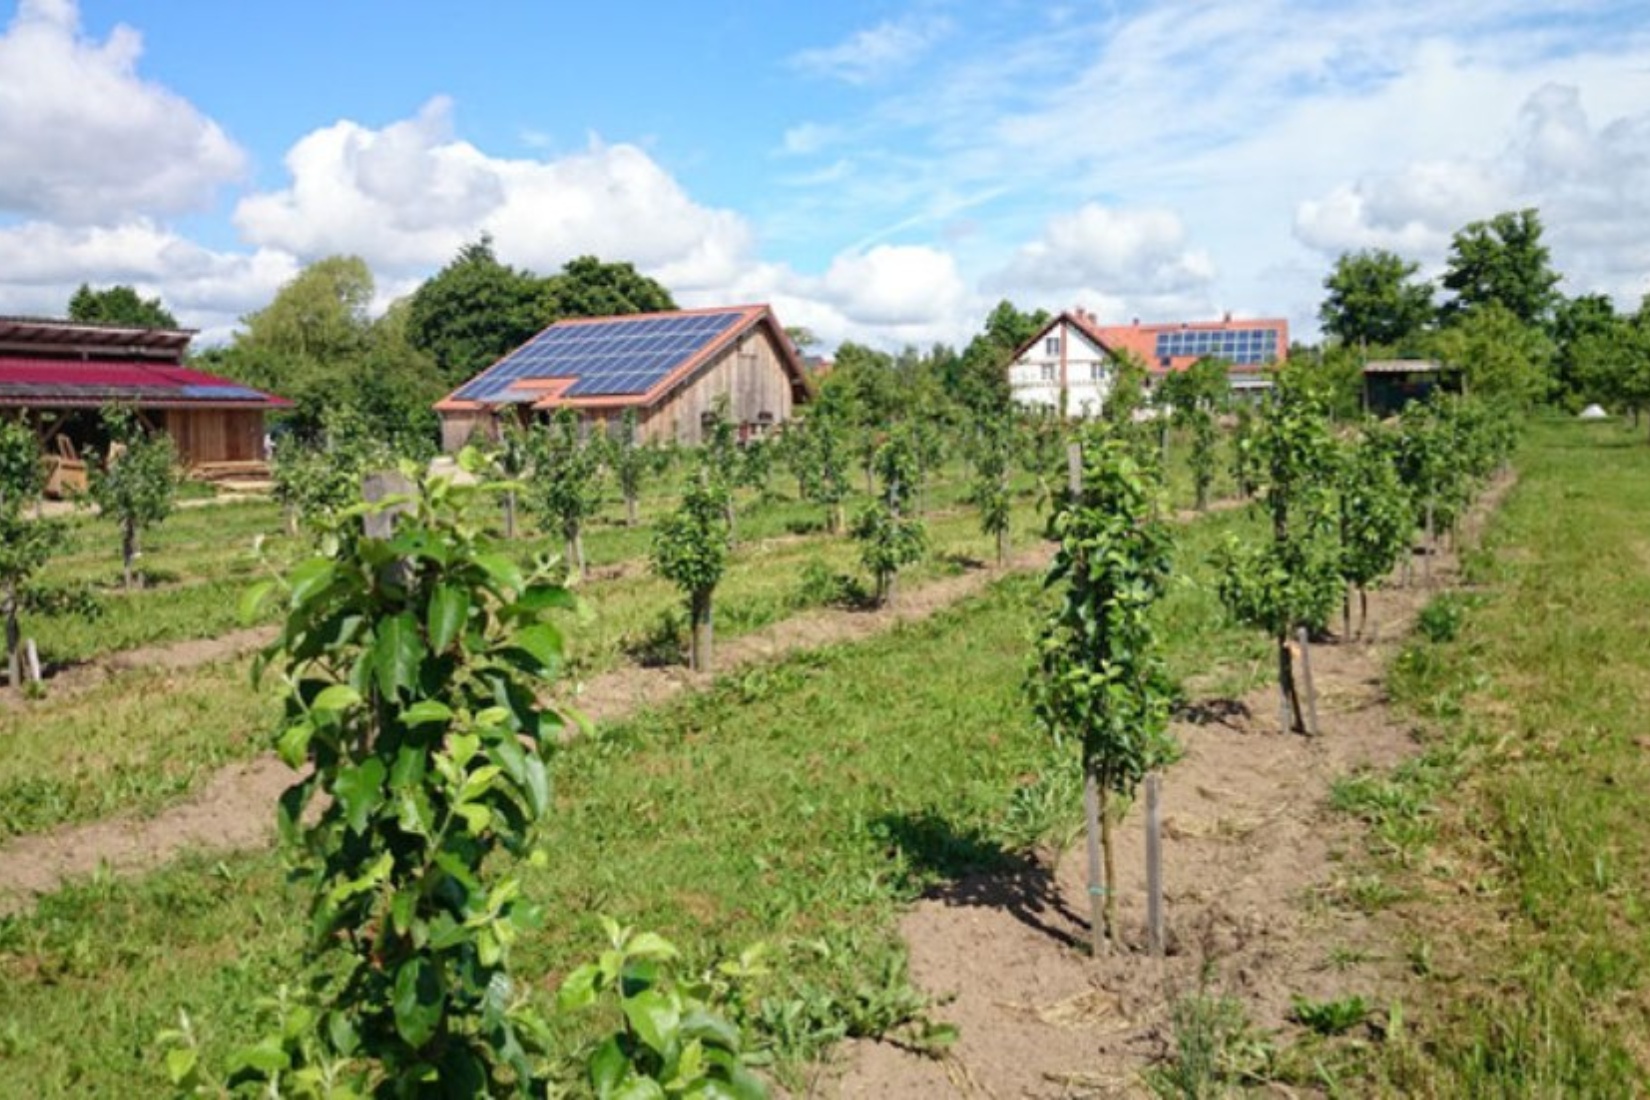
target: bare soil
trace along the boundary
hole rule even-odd
[[[1371,593],[1371,615],[1382,638],[1373,644],[1336,639],[1312,647],[1323,737],[1280,733],[1275,685],[1236,699],[1205,699],[1173,727],[1186,753],[1163,777],[1162,810],[1167,955],[1155,960],[1146,952],[1143,807],[1135,806],[1121,826],[1118,849],[1120,949],[1097,960],[1088,957],[1087,878],[1081,840],[1064,851],[1039,851],[1007,870],[948,883],[915,905],[903,921],[912,981],[937,1001],[936,1017],[958,1024],[961,1038],[942,1058],[926,1057],[890,1043],[859,1041],[845,1046],[832,1072],[823,1074],[810,1094],[839,1097],[1076,1097],[1147,1095],[1141,1072],[1173,1049],[1168,1005],[1180,995],[1201,990],[1238,999],[1258,1029],[1286,1029],[1292,994],[1322,1001],[1357,994],[1376,1005],[1402,981],[1402,953],[1382,925],[1349,902],[1352,871],[1340,861],[1360,843],[1359,825],[1326,809],[1332,782],[1359,768],[1388,768],[1418,751],[1417,730],[1391,706],[1384,685],[1385,669],[1427,599],[1460,579],[1453,554],[1434,556],[1434,589],[1396,588]],[[1469,525],[1468,538],[1513,483],[1509,477],[1494,484]]]
[[[50,697],[45,703],[56,703],[102,684],[117,673],[138,670],[181,671],[222,660],[229,660],[252,653],[276,638],[276,627],[264,626],[238,630],[212,638],[192,639],[119,651],[87,661],[55,667],[46,678]],[[18,690],[0,687],[0,707],[26,708],[37,702]]]

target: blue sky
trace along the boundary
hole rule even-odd
[[[1119,3],[633,3],[129,2],[23,0],[0,19],[0,313],[59,313],[76,284],[126,282],[163,297],[183,321],[220,340],[307,263],[334,253],[359,253],[374,269],[382,307],[486,230],[505,259],[546,273],[581,252],[634,262],[692,304],[771,300],[786,323],[885,346],[965,341],[1000,297],[1053,310],[1080,305],[1113,322],[1281,314],[1310,337],[1324,273],[1343,250],[1388,246],[1437,272],[1455,228],[1503,209],[1540,206],[1567,292],[1606,291],[1626,306],[1650,289],[1650,26],[1639,3],[1415,0],[1360,4],[1241,0]]]

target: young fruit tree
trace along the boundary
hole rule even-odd
[[[971,452],[974,475],[970,489],[970,501],[980,510],[981,531],[995,539],[997,565],[1002,566],[1008,561],[1012,506],[1009,488],[1009,464],[1014,445],[1014,424],[1005,414],[986,418],[979,424],[972,442]]]
[[[39,500],[45,484],[45,470],[37,436],[25,423],[8,419],[0,422],[0,605],[4,618],[7,683],[14,688],[22,685],[21,638],[19,615],[28,600],[30,582],[64,539],[64,528],[59,522],[29,516],[29,511]]]
[[[1230,467],[1233,480],[1239,496],[1245,499],[1251,498],[1255,492],[1257,475],[1254,438],[1254,415],[1247,403],[1239,403],[1235,411],[1231,447]]]
[[[104,516],[114,519],[121,531],[123,586],[130,590],[139,579],[133,567],[140,551],[139,540],[141,532],[164,521],[172,510],[179,482],[176,450],[169,436],[147,430],[131,409],[113,406],[103,409],[102,420],[111,442],[106,454],[89,466],[89,494]]]
[[[1339,510],[1340,574],[1347,587],[1342,609],[1344,638],[1352,638],[1350,591],[1356,590],[1360,607],[1358,634],[1362,634],[1368,626],[1368,589],[1390,574],[1408,550],[1414,529],[1412,503],[1394,465],[1392,441],[1371,425],[1358,440],[1349,444],[1340,464]]]
[[[871,466],[882,481],[882,491],[857,515],[852,534],[861,542],[861,562],[874,577],[874,604],[880,608],[892,601],[898,571],[922,558],[927,546],[926,530],[923,522],[908,515],[911,502],[918,489],[918,469],[915,450],[908,433],[902,429],[895,432],[876,450]]]
[[[1219,597],[1234,620],[1269,632],[1276,642],[1282,728],[1316,734],[1316,721],[1308,721],[1308,707],[1316,704],[1303,692],[1295,674],[1292,641],[1323,629],[1344,590],[1340,576],[1336,501],[1336,448],[1329,429],[1325,398],[1303,372],[1282,369],[1274,374],[1274,386],[1260,417],[1253,440],[1261,479],[1259,505],[1270,521],[1269,537],[1257,545],[1246,545],[1232,536],[1217,557]],[[1306,649],[1302,646],[1303,672],[1308,670]]]
[[[1190,436],[1188,463],[1193,480],[1195,509],[1206,511],[1217,465],[1216,449],[1218,440],[1216,418],[1225,408],[1229,399],[1228,366],[1224,360],[1214,357],[1203,357],[1184,371],[1172,372],[1162,381],[1160,396],[1169,404],[1171,424],[1188,432]]]
[[[1107,940],[1118,942],[1112,796],[1131,798],[1145,775],[1172,760],[1174,747],[1166,732],[1172,692],[1151,620],[1153,607],[1167,590],[1172,542],[1166,527],[1155,518],[1158,488],[1151,473],[1140,465],[1127,442],[1090,431],[1073,466],[1073,483],[1050,525],[1060,545],[1045,584],[1060,600],[1039,631],[1026,688],[1037,720],[1058,743],[1078,746],[1084,775],[1089,848],[1092,950],[1098,956]]]
[[[812,407],[804,420],[787,428],[787,437],[792,441],[787,448],[787,457],[798,480],[802,497],[827,509],[826,529],[833,534],[841,534],[844,528],[844,503],[849,493],[848,474],[848,448],[843,417],[831,406],[822,400]]]
[[[272,471],[275,498],[284,506],[289,534],[296,534],[300,519],[315,532],[329,528],[333,514],[358,502],[361,480],[367,471],[392,467],[396,459],[392,449],[357,410],[348,405],[329,406],[322,414],[320,438],[308,441],[293,433],[284,433],[276,443]]]
[[[699,477],[690,480],[678,509],[659,524],[652,547],[653,568],[659,575],[677,585],[687,597],[690,623],[690,668],[705,673],[712,668],[714,591],[724,572],[730,540],[723,499],[727,490],[704,470]]]
[[[581,439],[577,413],[570,409],[561,409],[549,424],[532,428],[533,474],[530,484],[533,505],[547,526],[559,530],[563,537],[569,577],[583,579],[586,566],[582,537],[583,527],[599,510],[602,463],[598,449]]]
[[[626,409],[623,415],[618,436],[609,440],[606,462],[616,479],[625,505],[626,526],[635,527],[638,522],[638,503],[645,481],[658,467],[657,457],[651,450],[640,444],[638,418],[635,409]]]
[[[280,833],[313,891],[302,992],[288,1004],[279,1030],[239,1056],[240,1076],[270,1095],[386,1096],[527,1094],[543,1087],[544,1024],[509,969],[512,944],[539,916],[503,856],[523,857],[551,800],[546,757],[565,721],[541,696],[563,665],[562,633],[549,615],[574,604],[569,591],[552,580],[550,562],[523,570],[487,534],[497,485],[462,486],[442,477],[422,481],[410,462],[401,471],[411,490],[347,510],[314,556],[249,592],[242,607],[249,615],[278,588],[287,611],[280,634],[260,655],[254,671],[279,675],[285,702],[276,751],[301,777],[278,801]],[[457,461],[470,474],[483,472],[487,458],[468,448]],[[175,1080],[194,1071],[186,1054],[172,1069]],[[364,520],[372,534],[347,528]]]
[[[531,472],[533,453],[532,439],[529,430],[513,417],[502,418],[499,438],[492,452],[493,466],[506,483],[515,483],[502,492],[503,535],[506,540],[514,540],[517,534],[518,502],[518,490],[513,486],[524,481]]]
[[[737,437],[736,427],[728,413],[729,402],[725,395],[719,395],[713,403],[703,447],[705,460],[703,467],[723,491],[722,503],[730,544],[737,545],[737,519],[734,490],[739,481],[743,464]]]

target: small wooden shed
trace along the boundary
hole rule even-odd
[[[47,454],[72,463],[75,456],[103,445],[99,410],[113,404],[129,406],[148,426],[171,435],[184,468],[199,476],[265,473],[265,416],[269,411],[291,406],[288,400],[182,365],[194,330],[155,329],[32,318],[0,318],[0,413],[26,417],[39,431]]]
[[[497,439],[501,417],[531,418],[571,407],[591,430],[613,430],[628,409],[636,410],[639,440],[700,444],[719,398],[726,398],[727,414],[738,426],[741,439],[758,438],[790,419],[796,405],[806,401],[809,391],[805,369],[793,345],[767,305],[752,305],[558,321],[435,405],[441,419],[443,448],[454,452],[476,435]]]
[[[1409,402],[1427,399],[1434,390],[1442,389],[1446,392],[1459,392],[1460,372],[1434,360],[1410,359],[1368,361],[1362,369],[1364,411],[1378,417],[1384,417],[1400,413]]]

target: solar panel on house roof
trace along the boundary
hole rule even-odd
[[[1158,333],[1156,341],[1156,353],[1159,358],[1192,356],[1215,355],[1225,358],[1235,364],[1255,365],[1277,357],[1278,329],[1246,329],[1241,330],[1187,330]]]
[[[512,389],[520,382],[530,379],[571,378],[576,380],[562,393],[569,398],[642,394],[725,333],[744,315],[743,309],[702,313],[623,318],[592,322],[564,323],[551,326],[454,393],[453,398],[488,403],[519,403],[535,400],[542,392]]]

